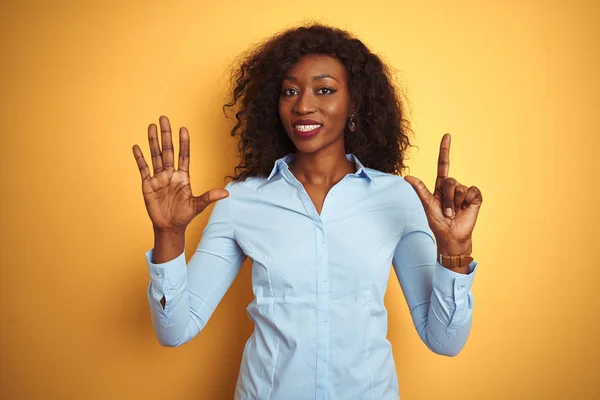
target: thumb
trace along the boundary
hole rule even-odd
[[[432,195],[427,188],[423,182],[419,179],[409,175],[404,176],[404,180],[408,182],[413,187],[421,201],[423,205],[427,205],[429,202]]]
[[[212,203],[225,198],[229,197],[229,192],[224,189],[213,189],[215,190],[210,190],[199,196],[193,197],[194,206],[194,210],[196,215],[201,213],[208,206]]]

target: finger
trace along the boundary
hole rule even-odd
[[[446,216],[451,218],[454,217],[455,192],[455,188],[459,183],[453,178],[446,178],[442,183],[442,188],[443,198],[442,202],[444,210],[444,213]]]
[[[415,177],[407,175],[403,178],[413,187],[425,208],[429,205],[431,201],[432,195],[422,181]]]
[[[159,120],[161,132],[162,152],[162,156],[163,168],[170,171],[174,170],[174,156],[172,139],[172,135],[170,123],[166,116],[161,116]]]
[[[455,210],[456,210],[460,209],[463,205],[464,200],[465,200],[468,189],[468,187],[464,185],[460,184],[455,187],[454,200]]]
[[[442,189],[442,182],[448,177],[449,173],[449,162],[450,164],[449,156],[451,137],[449,133],[446,133],[442,138],[440,145],[440,149],[438,159],[437,178],[436,176],[435,189],[436,191]]]
[[[482,202],[482,194],[480,190],[475,186],[471,186],[468,190],[463,204],[463,208],[465,208],[465,209],[471,205],[480,205]]]
[[[179,157],[178,165],[178,169],[189,173],[190,157],[190,144],[189,133],[185,127],[181,127],[179,133],[180,142]]]
[[[141,175],[142,181],[144,181],[149,178],[150,178],[150,171],[148,166],[143,156],[143,154],[141,150],[137,144],[133,146],[133,153]]]
[[[202,213],[207,206],[216,201],[220,200],[229,196],[229,192],[224,189],[213,189],[215,190],[210,190],[206,192],[200,196],[194,198],[194,210],[196,214]]]
[[[151,156],[154,174],[161,172],[163,170],[162,159],[158,138],[157,133],[157,128],[155,124],[150,124],[148,128],[148,138]]]

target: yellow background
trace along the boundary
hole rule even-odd
[[[196,194],[224,185],[223,177],[235,166],[235,141],[228,135],[229,124],[221,113],[228,67],[239,53],[270,34],[309,19],[350,29],[395,68],[406,92],[419,151],[412,152],[410,173],[433,185],[439,142],[444,131],[453,133],[450,174],[466,185],[478,185],[485,199],[474,234],[474,254],[481,265],[473,288],[475,296],[474,326],[464,351],[456,358],[436,357],[419,341],[393,273],[386,299],[390,320],[389,337],[393,345],[402,399],[591,399],[600,396],[598,377],[598,270],[599,178],[600,8],[597,1],[436,1],[286,1],[126,2],[14,2],[1,3],[0,121],[1,227],[0,399],[232,399],[243,346],[253,327],[244,310],[252,295],[248,261],[203,332],[183,348],[161,348],[154,337],[146,295],[148,276],[143,253],[154,245],[152,232],[141,194],[140,177],[130,148],[137,142],[149,161],[146,127],[163,113],[170,117],[175,130],[184,125],[191,131],[192,186]],[[187,258],[194,252],[212,207],[193,221],[187,232]]]

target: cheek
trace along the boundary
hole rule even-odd
[[[348,107],[344,104],[340,102],[333,102],[328,104],[323,107],[323,112],[328,116],[329,122],[337,125],[341,125],[345,124],[347,112]]]

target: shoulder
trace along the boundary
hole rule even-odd
[[[250,203],[256,195],[256,188],[260,183],[258,178],[249,178],[244,181],[230,181],[223,188],[229,192],[229,196],[225,198],[218,200],[215,204],[212,212],[213,218],[225,218],[233,221],[239,213],[239,211],[244,209],[244,206]]]
[[[225,187],[230,193],[234,192],[235,193],[243,193],[247,191],[255,191],[259,187],[266,182],[266,178],[253,177],[249,177],[242,181],[230,181]]]
[[[258,189],[266,183],[266,178],[253,177],[249,177],[243,181],[232,181],[226,184],[225,188],[229,193],[229,197],[226,199],[231,201],[229,202],[236,203],[243,202],[254,199],[257,195]]]

